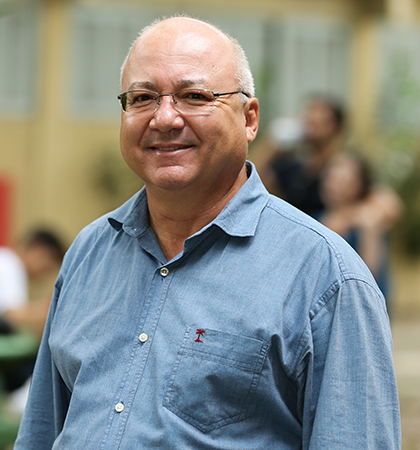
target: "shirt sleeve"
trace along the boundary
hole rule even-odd
[[[34,371],[28,402],[26,406],[14,450],[51,450],[54,442],[61,431],[65,420],[71,396],[55,366],[51,356],[48,340],[55,309],[59,295],[59,282],[57,282],[48,319],[39,351]]]
[[[363,281],[357,280],[348,280],[324,300],[324,305],[312,319],[309,333],[312,349],[304,356],[305,368],[302,373],[304,389],[303,398],[303,449],[316,450],[332,449],[337,450],[364,450],[369,449],[394,450],[401,449],[401,436],[399,406],[396,381],[393,366],[392,343],[391,333],[384,299],[376,288]]]

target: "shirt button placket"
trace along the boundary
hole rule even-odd
[[[129,374],[123,383],[114,404],[113,413],[120,419],[113,421],[115,429],[116,442],[120,442],[128,416],[125,410],[130,411],[134,400],[134,394],[143,379],[147,359],[147,355],[150,350],[151,339],[157,325],[155,320],[162,308],[166,297],[169,284],[165,279],[170,274],[170,270],[165,266],[154,268],[153,276],[155,280],[153,284],[153,289],[150,293],[140,320],[138,333],[135,339],[136,352],[137,358],[134,359],[139,364],[132,364],[129,370]],[[124,399],[124,403],[117,400]],[[151,301],[152,298],[160,301]]]

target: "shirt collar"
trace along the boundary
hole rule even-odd
[[[268,201],[269,195],[262,183],[253,163],[247,162],[248,179],[238,192],[215,219],[196,234],[200,234],[212,226],[217,226],[229,235],[241,237],[253,236],[257,227],[261,213]],[[149,229],[148,211],[146,190],[144,188],[119,208],[108,215],[108,220],[111,226],[118,231],[122,229],[128,234],[134,237],[138,237]]]

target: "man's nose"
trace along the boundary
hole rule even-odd
[[[150,127],[154,129],[158,129],[161,131],[167,131],[173,128],[182,128],[184,125],[184,121],[182,115],[176,110],[175,105],[174,98],[171,94],[166,94],[159,97],[156,110],[154,112],[152,120],[150,122]]]
[[[175,104],[177,103],[175,99],[175,94],[160,94],[158,97],[157,101],[157,105],[156,110],[162,102],[165,96],[166,97],[170,97],[174,105]]]

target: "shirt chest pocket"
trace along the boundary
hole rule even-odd
[[[220,427],[243,420],[253,399],[268,350],[269,344],[265,341],[208,329],[202,329],[191,326],[186,331],[183,344],[178,355],[164,400],[163,406],[187,422],[204,432],[208,432]]]

